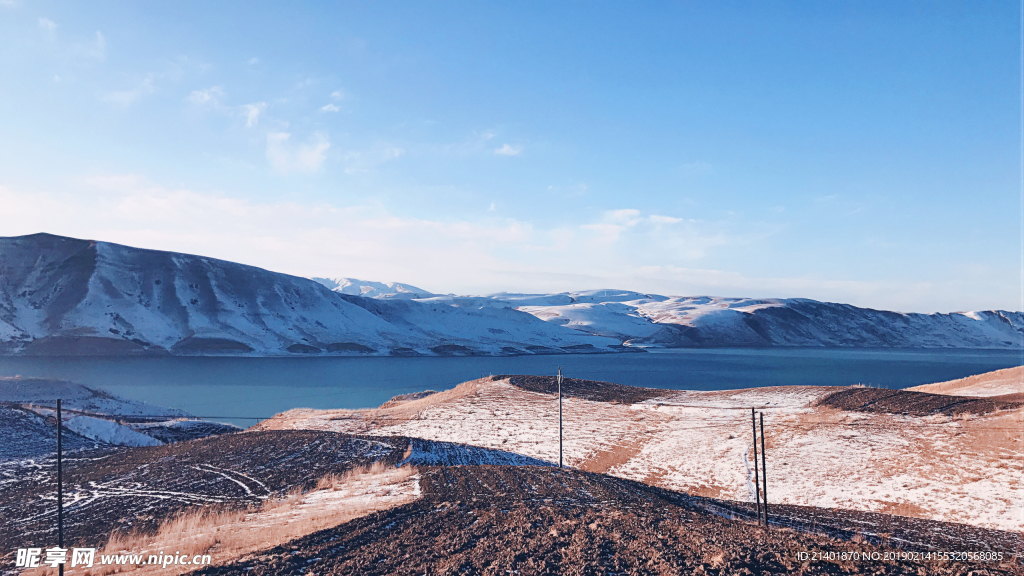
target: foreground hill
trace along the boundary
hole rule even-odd
[[[1024,530],[1020,494],[1024,469],[1024,403],[1018,400],[976,398],[852,387],[792,386],[704,392],[661,390],[568,379],[564,384],[564,457],[567,465],[698,495],[753,503],[751,428],[751,407],[765,413],[767,460],[771,502],[885,513],[1009,530]],[[260,423],[259,429],[307,429],[408,436],[502,449],[557,463],[559,453],[558,408],[553,377],[497,376],[464,383],[449,391],[365,411],[295,409]]]
[[[794,530],[766,530],[750,522],[724,518],[710,511],[707,501],[603,475],[549,468],[472,466],[426,470],[419,482],[422,495],[417,501],[373,514],[264,550],[231,564],[201,570],[197,574],[227,576],[445,574],[625,574],[634,575],[677,574],[713,575],[752,574],[854,574],[961,575],[983,567],[988,575],[1020,573],[1011,552],[1003,552],[1003,562],[971,563],[894,559],[901,551],[890,543],[878,545]],[[998,549],[1012,550],[1021,543],[1017,534],[986,534],[979,530],[970,541],[995,537]],[[840,559],[842,553],[878,554],[878,560]],[[954,526],[933,524],[921,531],[939,533]],[[966,544],[950,540],[941,544],[954,547]],[[889,528],[898,533],[898,519]]]
[[[682,574],[963,574],[982,567],[989,574],[1018,574],[1022,566],[1013,554],[1022,544],[1020,534],[891,516],[791,506],[773,508],[770,531],[757,526],[751,508],[739,502],[693,496],[603,474],[556,468],[547,463],[506,452],[408,438],[361,436],[312,431],[256,431],[196,440],[168,446],[111,449],[81,453],[69,458],[65,472],[65,537],[71,546],[99,546],[97,559],[124,552],[142,555],[134,564],[102,565],[97,573],[178,574],[194,567],[146,565],[148,555],[169,550],[210,555],[215,565],[199,572],[207,574]],[[21,472],[0,484],[0,514],[11,520],[0,525],[0,574],[19,573],[9,568],[15,547],[50,545],[55,537],[53,460],[48,459],[1,465],[20,467]],[[963,549],[993,553],[994,562],[936,561],[902,557],[898,554]],[[831,554],[878,554],[878,559],[841,559]],[[48,573],[42,568],[21,573],[30,576]]]

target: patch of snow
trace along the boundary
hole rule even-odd
[[[133,430],[127,427],[108,420],[86,416],[75,416],[64,421],[64,426],[70,430],[84,437],[114,445],[125,446],[158,446],[164,444],[151,437]]]

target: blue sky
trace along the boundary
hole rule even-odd
[[[605,2],[269,3],[241,2],[89,3],[0,0],[0,235],[48,232],[214,256],[303,276],[340,276],[411,283],[436,292],[553,291],[616,287],[668,294],[811,298],[908,311],[1020,309],[1019,12],[1013,2],[723,2],[630,4]]]

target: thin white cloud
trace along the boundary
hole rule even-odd
[[[338,106],[332,103],[328,103],[330,104],[325,105],[320,108],[321,111],[335,113],[339,111],[340,109]]]
[[[331,93],[331,98],[335,100],[341,100],[347,97],[347,93],[345,91],[341,90],[337,90]]]
[[[257,127],[261,114],[266,110],[267,104],[264,102],[257,102],[250,104],[245,104],[240,107],[246,119],[246,127],[248,128]]]
[[[44,17],[39,17],[38,22],[39,28],[44,31],[51,34],[55,31],[58,26],[55,22],[49,19]]]
[[[345,174],[358,174],[371,172],[383,164],[401,157],[405,154],[405,149],[386,143],[379,143],[368,148],[360,150],[347,150],[341,155]]]
[[[501,147],[494,150],[494,154],[508,156],[518,156],[521,152],[521,147],[513,146],[509,144],[505,143]]]
[[[330,147],[329,137],[321,133],[315,133],[307,143],[295,145],[291,141],[291,134],[284,132],[272,132],[267,134],[266,156],[272,167],[277,171],[283,174],[294,172],[313,172],[319,169],[325,160],[327,151]]]
[[[706,175],[712,173],[714,170],[712,165],[703,161],[695,161],[682,164],[679,168],[679,171],[683,174],[689,176],[697,176]]]
[[[100,31],[96,31],[94,43],[85,50],[92,56],[97,59],[102,60],[106,57],[106,47],[107,43],[105,38]]]
[[[117,91],[109,92],[100,97],[102,101],[117,104],[123,106],[129,106],[136,102],[139,98],[156,92],[156,75],[151,73],[146,76],[136,87],[129,90]]]
[[[219,106],[225,94],[224,90],[219,86],[214,86],[209,88],[199,90],[195,90],[190,93],[186,100],[196,105],[206,105]]]
[[[248,60],[248,64],[251,65],[255,65],[260,63],[260,62],[259,58],[253,57]]]
[[[684,221],[683,219],[674,217],[659,215],[652,215],[648,217],[649,221],[654,224],[677,224]]]

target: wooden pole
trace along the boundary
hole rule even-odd
[[[63,500],[62,477],[62,412],[61,399],[57,399],[56,404],[57,438],[57,493],[58,515],[58,548],[64,548],[63,527]],[[59,563],[58,568],[60,576],[64,575],[64,565]]]
[[[758,468],[757,434],[757,430],[755,412],[754,408],[751,408],[752,427],[753,435],[754,465],[755,463],[755,496],[757,504],[757,517],[760,524],[762,513],[760,495],[760,476]]]
[[[761,468],[763,476],[764,502],[764,517],[765,527],[768,528],[768,509],[767,486],[767,474],[765,457],[766,453],[765,448],[763,411],[760,415],[761,441],[761,450],[762,464]]]
[[[557,379],[558,385],[558,394],[559,416],[559,468],[563,468],[563,428],[562,405],[562,390],[561,392],[562,377],[561,370],[559,366]]]

